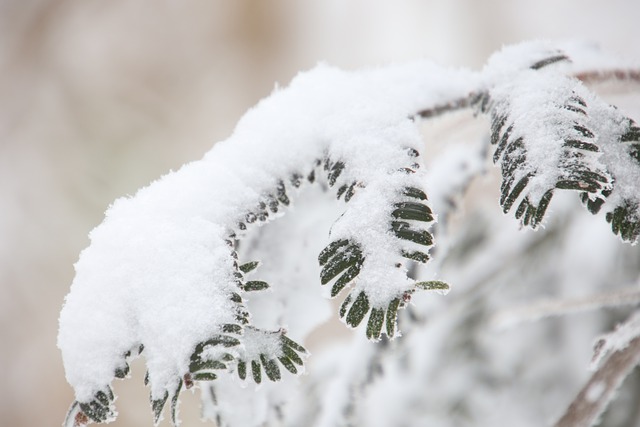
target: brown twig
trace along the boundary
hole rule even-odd
[[[640,288],[637,283],[628,287],[578,298],[568,299],[543,300],[499,311],[492,317],[492,325],[503,328],[517,325],[517,324],[529,321],[536,321],[544,318],[582,312],[590,310],[628,305],[637,305],[640,301]]]
[[[630,81],[640,83],[640,69],[613,69],[611,70],[599,70],[585,71],[574,74],[573,76],[586,84],[593,84],[614,81]]]
[[[586,84],[595,84],[615,81],[640,83],[640,69],[613,69],[609,70],[598,70],[582,71],[571,75]],[[424,109],[416,113],[414,117],[419,117],[425,119],[436,117],[451,112],[471,107],[480,99],[476,93],[471,93],[465,97],[455,99],[447,103],[433,106],[433,107]],[[554,56],[553,62],[557,62]]]
[[[565,413],[555,425],[555,427],[588,427],[594,424],[607,407],[615,392],[632,369],[640,363],[640,336],[630,341],[628,346],[613,353],[592,376],[567,409]]]
[[[471,107],[476,96],[474,93],[472,93],[465,97],[456,99],[449,102],[445,104],[437,105],[417,112],[415,116],[418,116],[422,118],[431,118],[442,115],[446,113]]]

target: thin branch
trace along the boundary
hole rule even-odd
[[[605,307],[612,307],[638,304],[640,301],[640,288],[636,285],[615,291],[609,291],[602,293],[580,298],[559,300],[547,300],[515,307],[500,311],[494,315],[491,322],[494,326],[503,328],[512,326],[529,321],[535,321],[546,317],[557,316],[597,309]]]
[[[631,341],[627,347],[613,353],[592,376],[569,406],[564,414],[554,427],[588,427],[594,425],[599,417],[607,407],[615,392],[632,369],[640,363],[640,336]]]
[[[586,84],[593,84],[614,81],[631,81],[636,83],[640,83],[640,69],[613,69],[611,70],[598,70],[584,71],[574,74],[574,77],[580,80]]]
[[[435,117],[451,112],[471,107],[474,100],[477,96],[474,92],[465,97],[456,99],[444,104],[437,105],[430,108],[425,109],[418,112],[414,115],[426,119]]]
[[[609,70],[589,70],[576,73],[571,75],[586,84],[594,84],[615,81],[627,81],[640,83],[640,69],[613,69]],[[459,98],[447,103],[433,106],[433,107],[424,109],[416,113],[414,117],[419,117],[425,119],[436,117],[451,112],[472,107],[477,100],[478,94],[471,93],[465,97]],[[550,58],[556,62],[557,58]]]

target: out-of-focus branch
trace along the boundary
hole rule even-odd
[[[500,311],[494,315],[491,322],[494,326],[502,328],[513,326],[528,321],[535,321],[547,317],[562,315],[609,307],[632,305],[640,303],[640,288],[636,285],[629,287],[620,289],[616,291],[607,291],[607,292],[574,299],[567,299],[547,300],[515,307]]]
[[[588,427],[593,425],[606,408],[617,389],[632,369],[640,363],[640,337],[637,337],[630,342],[628,346],[613,353],[592,376],[569,406],[564,414],[555,425],[555,427]]]

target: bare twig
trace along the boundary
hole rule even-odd
[[[586,84],[593,84],[617,81],[628,81],[640,84],[640,69],[612,69],[608,70],[588,70],[575,73],[573,76]],[[472,107],[478,100],[478,94],[471,92],[468,96],[456,99],[444,104],[436,105],[432,107],[423,109],[415,114],[415,116],[425,119],[436,117],[451,112]],[[560,56],[547,59],[547,61],[557,62],[558,58],[564,58],[564,56]],[[533,68],[537,66],[539,68],[538,64],[534,64]]]
[[[636,285],[629,287],[620,289],[616,291],[607,291],[607,292],[574,299],[554,300],[547,300],[510,308],[506,310],[500,311],[494,315],[491,323],[497,327],[508,327],[529,321],[535,321],[543,318],[568,314],[609,307],[632,305],[640,303],[640,288]]]
[[[474,93],[473,93],[465,97],[456,99],[449,102],[445,104],[436,105],[430,108],[425,109],[420,111],[415,114],[423,119],[436,117],[442,115],[446,113],[455,111],[471,107],[476,96]]]
[[[585,71],[574,74],[576,78],[587,84],[602,83],[612,81],[631,81],[636,83],[640,83],[640,69],[613,69],[611,70],[597,70]]]
[[[555,427],[588,427],[594,424],[607,407],[615,392],[632,369],[640,363],[640,337],[637,337],[630,342],[628,346],[613,353],[592,376],[567,409],[565,413],[555,425]]]

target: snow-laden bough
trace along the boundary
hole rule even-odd
[[[128,360],[144,353],[155,421],[159,421],[168,400],[174,424],[179,391],[199,381],[212,381],[226,371],[235,371],[241,379],[279,381],[281,367],[294,374],[301,373],[306,350],[281,330],[264,330],[252,324],[245,296],[279,284],[249,279],[261,260],[239,260],[237,248],[247,231],[286,213],[304,187],[318,182],[345,202],[344,213],[333,223],[326,247],[319,255],[321,285],[329,285],[331,298],[349,290],[338,312],[346,324],[355,328],[364,322],[368,339],[397,336],[397,314],[417,289],[447,291],[448,285],[439,281],[417,282],[406,275],[412,262],[427,263],[433,238],[430,228],[437,220],[425,193],[425,167],[420,152],[423,144],[416,120],[467,106],[491,115],[494,161],[500,164],[503,176],[501,203],[506,214],[514,205],[521,223],[535,228],[542,220],[554,189],[578,191],[591,212],[605,211],[614,232],[626,240],[636,241],[640,232],[639,208],[640,132],[635,123],[590,95],[575,78],[565,77],[567,56],[541,42],[504,50],[496,55],[482,72],[445,69],[425,61],[349,73],[323,65],[296,77],[288,88],[276,91],[243,116],[230,138],[219,143],[201,159],[168,174],[130,197],[117,200],[107,211],[104,221],[90,233],[91,243],[76,262],[76,275],[61,313],[58,345],[62,352],[67,379],[74,389],[76,399],[68,414],[66,425],[107,422],[115,418],[111,381],[128,375]]]

